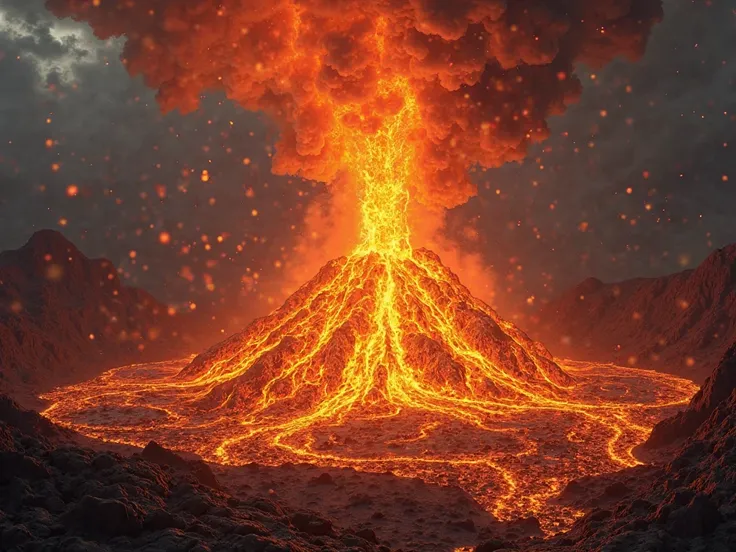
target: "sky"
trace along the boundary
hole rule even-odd
[[[139,77],[131,78],[120,60],[121,40],[98,41],[85,24],[59,20],[45,10],[43,0],[0,0],[0,250],[19,247],[37,230],[50,227],[61,231],[89,256],[111,258],[129,284],[144,287],[164,301],[185,308],[215,309],[236,324],[274,309],[287,293],[346,245],[338,229],[321,224],[332,202],[324,184],[270,174],[271,157],[278,130],[265,115],[245,111],[218,95],[207,96],[195,113],[161,115],[153,93]],[[509,317],[519,317],[590,275],[609,281],[665,274],[696,266],[714,249],[736,241],[733,213],[736,196],[736,0],[665,0],[665,20],[654,29],[645,57],[635,64],[621,59],[598,71],[578,67],[585,86],[581,101],[551,121],[552,137],[532,151],[525,162],[470,174],[479,185],[478,196],[446,213],[445,227],[429,242],[472,289]]]

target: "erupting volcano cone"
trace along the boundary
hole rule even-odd
[[[471,294],[431,251],[419,250],[404,258],[384,257],[375,253],[333,260],[316,277],[291,296],[279,310],[196,358],[178,377],[183,383],[203,386],[198,405],[210,409],[230,409],[255,421],[266,419],[308,423],[346,416],[355,410],[376,415],[387,414],[403,407],[466,417],[476,415],[493,403],[541,403],[559,397],[559,392],[571,384],[571,379],[552,359],[544,347],[533,341]]]
[[[664,409],[683,403],[693,387],[669,376],[626,372],[618,367],[558,366],[543,346],[534,342],[470,293],[433,253],[410,247],[409,190],[416,187],[417,139],[422,129],[419,106],[407,79],[396,77],[380,82],[375,117],[361,104],[342,105],[330,141],[340,144],[340,160],[359,184],[361,239],[349,256],[331,262],[273,313],[186,364],[176,362],[120,368],[89,382],[57,390],[44,396],[53,402],[44,415],[93,437],[143,446],[152,438],[164,445],[197,453],[208,459],[230,464],[307,462],[422,477],[425,481],[460,484],[497,517],[541,515],[544,528],[559,530],[579,513],[547,501],[570,479],[636,464],[630,450],[644,439]]]

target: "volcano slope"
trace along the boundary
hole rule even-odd
[[[331,262],[275,312],[193,360],[116,368],[91,382],[55,390],[42,397],[52,402],[43,414],[88,436],[141,446],[153,439],[169,447],[195,452],[208,460],[227,464],[303,462],[419,477],[427,481],[461,486],[500,520],[537,514],[545,531],[565,529],[582,512],[547,501],[571,479],[637,464],[630,450],[646,438],[653,424],[687,401],[697,388],[689,382],[663,374],[575,363],[559,366],[546,350],[469,293],[432,252],[419,250],[403,255],[357,254]]]

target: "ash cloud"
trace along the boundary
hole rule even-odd
[[[385,0],[374,2],[315,0],[223,0],[135,2],[102,2],[98,7],[90,0],[48,0],[47,5],[56,15],[89,22],[98,38],[125,37],[124,57],[131,75],[143,75],[147,85],[158,90],[158,100],[164,112],[178,108],[183,114],[196,110],[203,92],[217,89],[247,109],[264,111],[280,123],[281,135],[273,161],[274,171],[331,183],[340,169],[341,144],[332,137],[336,106],[350,102],[378,109],[377,90],[384,75],[407,76],[420,104],[424,135],[420,140],[414,196],[426,205],[452,207],[464,203],[477,192],[466,171],[477,163],[491,168],[524,158],[530,146],[549,137],[548,116],[562,113],[581,94],[581,83],[574,73],[576,63],[600,66],[619,56],[636,59],[643,53],[651,27],[662,17],[661,0],[555,0],[459,0],[451,3],[432,0]]]
[[[173,113],[161,117],[152,91],[138,78],[132,80],[119,59],[121,43],[96,40],[87,25],[58,19],[44,9],[42,0],[5,0],[0,6],[0,249],[20,247],[37,228],[60,229],[90,256],[105,256],[121,267],[127,283],[144,287],[173,305],[194,301],[200,308],[211,303],[248,318],[259,315],[278,305],[279,279],[295,270],[294,248],[330,235],[329,224],[315,239],[304,228],[304,217],[313,220],[325,188],[310,182],[270,175],[272,146],[276,133],[263,118],[243,111],[217,95],[208,95],[198,111],[185,116]],[[581,100],[562,116],[549,118],[551,139],[531,148],[526,162],[469,176],[481,192],[467,204],[450,211],[441,238],[451,252],[472,251],[481,269],[491,266],[494,275],[495,301],[504,316],[534,308],[524,301],[535,295],[535,304],[592,274],[607,280],[662,274],[698,264],[712,249],[736,241],[732,207],[736,202],[736,170],[733,86],[736,82],[734,15],[725,3],[666,1],[664,21],[655,27],[645,57],[637,64],[617,60],[603,71],[581,68],[578,72],[584,89]],[[201,236],[230,235],[224,242],[205,250]],[[11,18],[14,26],[29,25],[35,30],[19,36],[4,27]],[[488,291],[468,283],[467,267],[457,266],[460,277],[485,299]],[[60,26],[77,34],[72,48],[59,30]],[[166,247],[157,241],[161,230],[169,231],[173,241]],[[66,196],[66,186],[75,183],[81,188],[77,197]],[[198,178],[204,168],[212,175],[206,184]],[[57,142],[51,150],[43,144],[49,137]],[[180,175],[184,168],[196,171],[185,178]],[[50,169],[55,161],[62,165],[57,173]]]
[[[294,235],[301,230],[301,211],[319,188],[297,179],[279,178],[270,174],[270,153],[274,129],[262,116],[245,112],[216,94],[204,98],[201,110],[184,118],[176,114],[161,115],[153,93],[140,79],[131,79],[120,60],[121,42],[96,40],[87,25],[59,20],[46,10],[42,1],[13,0],[0,5],[0,249],[19,248],[34,231],[45,227],[61,230],[89,256],[106,256],[119,266],[128,284],[146,287],[164,301],[187,308],[190,302],[201,307],[229,305],[237,315],[250,317],[273,308],[261,293],[259,282],[279,277]],[[161,234],[171,241],[161,244]],[[78,191],[70,196],[70,185]],[[206,169],[207,183],[201,178]]]

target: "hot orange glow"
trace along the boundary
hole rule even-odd
[[[285,93],[258,98],[294,124],[286,127],[279,171],[330,179],[339,172],[348,173],[357,186],[360,205],[360,238],[351,255],[331,262],[273,313],[193,360],[127,367],[110,371],[95,380],[49,392],[46,417],[95,438],[143,446],[152,438],[172,448],[196,452],[206,459],[227,464],[309,462],[420,477],[431,482],[460,485],[498,518],[537,515],[548,532],[565,529],[579,513],[549,501],[571,479],[637,464],[631,449],[645,438],[655,422],[688,399],[697,386],[670,376],[611,366],[556,362],[545,349],[472,295],[432,252],[412,249],[409,215],[410,193],[423,189],[424,199],[447,188],[451,197],[427,203],[454,205],[472,195],[470,183],[443,182],[444,175],[464,174],[465,167],[481,157],[490,166],[515,158],[530,138],[521,124],[521,138],[509,141],[509,125],[479,121],[473,103],[458,95],[439,95],[455,102],[478,129],[478,148],[465,146],[473,155],[454,149],[445,160],[441,149],[463,139],[463,118],[441,117],[430,101],[416,98],[417,75],[410,79],[380,61],[371,98],[351,101],[309,84],[298,90],[310,99],[294,107]],[[299,6],[290,4],[288,29],[282,70],[321,73],[320,61],[310,49],[295,46],[315,33],[301,21]],[[372,43],[360,44],[381,58],[386,54],[384,19],[371,23]],[[299,88],[278,80],[279,70],[268,68],[270,90]],[[228,85],[248,99],[259,86],[236,86],[241,80],[231,78]],[[445,141],[427,140],[428,129],[447,135]],[[431,173],[433,187],[416,181]],[[266,70],[260,61],[254,64],[256,75]],[[208,170],[201,171],[202,182],[211,180]],[[400,41],[392,36],[394,57]],[[419,166],[432,159],[430,171]],[[169,86],[167,95],[182,90]],[[344,96],[349,85],[340,81]]]
[[[548,501],[571,479],[637,464],[631,449],[644,439],[655,422],[676,406],[685,403],[697,387],[690,382],[652,372],[572,363],[560,366],[546,350],[471,294],[431,251],[412,249],[408,209],[418,162],[416,141],[423,131],[421,109],[407,78],[388,73],[379,77],[376,94],[369,103],[331,103],[326,95],[319,96],[316,109],[323,113],[325,103],[336,118],[328,140],[339,155],[334,161],[358,183],[361,219],[360,239],[351,255],[331,262],[272,314],[191,361],[128,367],[108,372],[96,380],[47,393],[46,417],[96,438],[142,446],[152,438],[170,447],[196,452],[208,460],[231,464],[300,461],[417,476],[432,482],[461,485],[498,518],[538,515],[547,531],[563,530],[579,513]],[[376,50],[382,52],[381,25],[377,25]]]

